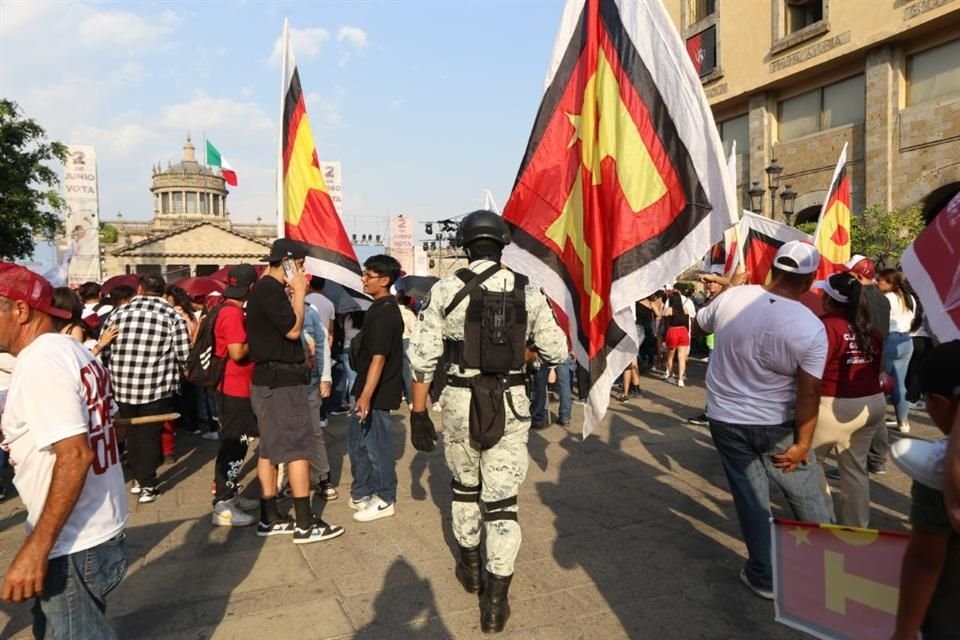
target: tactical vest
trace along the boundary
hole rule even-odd
[[[463,290],[469,297],[465,320],[463,341],[445,340],[450,362],[458,364],[461,369],[477,369],[484,374],[505,374],[523,369],[526,340],[527,318],[525,289],[528,282],[527,276],[514,273],[514,285],[512,290],[499,292],[485,290],[479,285],[500,268],[478,274],[468,269],[458,270],[456,274],[466,285]],[[447,310],[448,314],[462,299],[459,295]]]

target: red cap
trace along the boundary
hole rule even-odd
[[[70,311],[53,307],[53,287],[45,278],[21,266],[14,265],[0,269],[0,296],[15,300],[26,302],[31,308],[62,319],[68,319],[72,316]]]
[[[856,253],[850,260],[845,263],[846,271],[873,281],[876,273],[876,267],[874,261]]]

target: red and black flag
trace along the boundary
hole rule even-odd
[[[593,431],[607,409],[611,384],[638,352],[633,305],[699,260],[736,220],[734,193],[712,115],[685,47],[661,3],[630,0],[567,0],[542,103],[504,215],[514,238],[503,259],[538,285],[564,309],[575,356],[591,382],[583,434]]]
[[[766,284],[768,280],[777,250],[788,241],[798,240],[813,243],[812,237],[793,227],[759,215],[744,211],[740,220],[737,234],[742,244],[743,266],[749,274],[749,283],[754,284]]]
[[[363,299],[360,277],[361,269],[355,252],[332,200],[322,174],[305,104],[305,99],[289,38],[288,27],[285,20],[282,41],[282,98],[277,191],[278,195],[278,235],[301,242],[307,250],[306,269],[310,274],[325,277],[346,287],[358,298]]]

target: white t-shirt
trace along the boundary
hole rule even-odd
[[[306,302],[312,305],[317,311],[320,317],[321,322],[324,329],[329,331],[331,323],[335,316],[335,307],[331,300],[321,293],[315,292],[308,294],[305,298]]]
[[[781,424],[793,418],[796,399],[796,372],[798,368],[817,378],[821,378],[825,366],[828,344],[824,324],[804,304],[767,292],[759,284],[732,288],[718,296],[716,300],[699,311],[697,321],[703,331],[717,335],[707,372],[707,415],[714,420],[736,424],[765,425]]]
[[[411,341],[418,327],[418,320],[416,315],[410,308],[400,304],[401,317],[403,321],[404,327],[402,338]]]
[[[80,496],[50,553],[50,559],[91,548],[112,538],[122,531],[127,519],[127,503],[113,417],[117,409],[113,398],[108,372],[93,356],[70,336],[51,333],[41,335],[19,353],[2,418],[2,446],[9,454],[15,469],[14,483],[27,509],[27,532],[31,532],[42,512],[49,490],[56,456],[51,445],[67,438],[86,433],[96,458],[89,470]]]
[[[884,294],[890,305],[890,332],[909,333],[911,325],[914,319],[915,312],[907,307],[898,294],[892,292],[888,292]]]

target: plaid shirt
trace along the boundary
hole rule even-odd
[[[136,296],[127,304],[116,309],[110,316],[107,326],[117,326],[119,330],[118,336],[111,345],[111,360],[110,364],[115,400],[120,403],[140,405],[172,396],[180,390],[181,371],[185,367],[190,349],[189,333],[184,318],[161,296]]]

